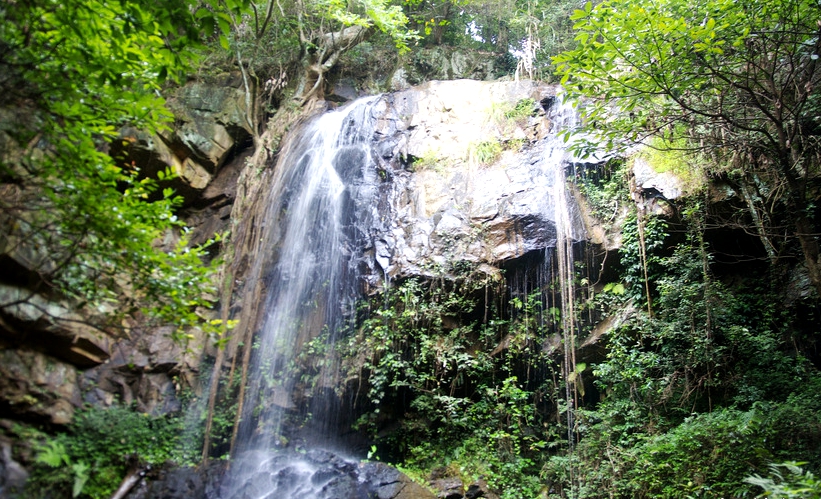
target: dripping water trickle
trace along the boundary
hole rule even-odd
[[[576,404],[576,393],[568,378],[570,373],[575,372],[576,360],[575,352],[574,289],[573,277],[574,267],[572,226],[570,222],[564,167],[553,167],[554,176],[552,194],[555,206],[556,238],[556,257],[558,264],[557,275],[560,289],[561,311],[561,327],[563,342],[563,370],[565,378],[566,416],[568,444],[572,451],[574,442],[573,415]],[[549,162],[563,164],[565,148],[550,143],[548,151],[550,156]],[[560,109],[557,115],[558,126],[563,127],[570,125],[573,113],[566,109]]]
[[[577,228],[582,226],[573,220],[575,206],[571,201],[568,191],[565,166],[572,158],[564,141],[555,133],[562,129],[573,128],[576,124],[577,115],[569,104],[560,104],[553,114],[553,133],[547,143],[545,167],[552,171],[552,188],[550,192],[555,216],[556,234],[555,258],[556,262],[556,278],[559,289],[560,313],[559,328],[562,340],[562,372],[564,380],[565,414],[565,422],[567,429],[568,450],[572,453],[575,447],[575,411],[579,403],[576,383],[580,381],[577,371],[576,346],[577,331],[575,303],[576,296],[575,273],[574,242],[585,239]],[[575,481],[573,467],[571,465],[569,478],[572,485]]]

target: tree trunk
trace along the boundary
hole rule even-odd
[[[771,264],[775,264],[777,260],[777,255],[773,244],[768,237],[763,219],[756,206],[755,198],[750,190],[746,178],[739,183],[740,187],[740,192],[736,191],[746,203],[756,229],[756,232]]]
[[[821,298],[821,266],[819,266],[819,246],[816,236],[815,226],[809,217],[804,185],[801,179],[792,174],[791,161],[787,159],[792,156],[784,154],[780,162],[781,172],[786,179],[788,192],[787,196],[789,213],[804,259],[810,280],[816,291],[816,298]]]
[[[141,472],[145,469],[136,465],[132,465],[118,488],[110,498],[111,499],[123,499],[140,480],[142,476]]]
[[[805,213],[797,211],[794,221],[795,230],[799,241],[807,268],[810,280],[816,290],[817,296],[821,298],[821,269],[819,266],[819,246],[814,234],[814,226]]]
[[[366,39],[369,29],[362,26],[353,25],[336,32],[323,34],[313,39],[310,44],[303,42],[303,46],[311,46],[303,52],[303,72],[294,97],[297,102],[303,106],[312,101],[324,99],[325,74],[333,68],[341,55]]]

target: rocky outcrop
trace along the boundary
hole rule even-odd
[[[198,371],[200,344],[193,338],[187,346],[174,342],[169,328],[131,328],[125,337],[108,330],[93,327],[94,318],[68,312],[68,304],[48,300],[42,296],[8,285],[0,285],[1,303],[11,303],[14,296],[21,296],[27,299],[16,305],[4,306],[0,313],[0,411],[7,416],[25,420],[62,425],[70,422],[75,409],[85,402],[105,406],[116,404],[134,404],[141,411],[157,414],[180,409],[176,394],[180,386],[193,386],[193,373]]]
[[[439,499],[477,499],[481,498],[490,499],[499,499],[498,495],[492,491],[485,480],[480,479],[468,484],[465,483],[461,478],[453,476],[449,477],[443,477],[439,475],[438,470],[433,471],[429,484],[437,492],[436,497]]]
[[[385,179],[379,213],[384,222],[376,231],[372,256],[378,268],[373,269],[371,281],[375,285],[385,276],[430,275],[459,260],[496,267],[503,262],[556,244],[556,222],[554,186],[564,189],[563,176],[554,174],[569,158],[563,156],[563,149],[546,138],[560,116],[559,110],[554,108],[556,88],[529,82],[482,82],[463,80],[444,82],[430,82],[412,89],[383,96],[372,111],[377,124],[375,144]],[[586,234],[579,211],[571,198],[569,208],[573,237],[580,240]]]
[[[127,338],[107,338],[104,343],[111,355],[107,362],[92,369],[84,370],[77,379],[83,402],[105,407],[115,404],[133,405],[138,411],[158,415],[182,409],[177,396],[181,388],[195,387],[205,338],[193,334],[186,345],[171,339],[174,326],[157,328],[133,328]]]
[[[253,144],[255,120],[253,98],[248,98],[241,75],[237,73],[228,73],[203,81],[194,81],[180,88],[167,102],[175,117],[173,127],[154,135],[129,127],[122,129],[120,140],[114,141],[110,147],[110,154],[121,161],[125,167],[139,167],[142,175],[155,176],[158,171],[170,170],[172,177],[161,183],[163,187],[171,187],[184,198],[187,206],[194,204],[201,205],[215,196],[206,194],[209,188],[220,175],[222,170],[234,163],[237,156]],[[219,181],[219,187],[226,187],[225,182]],[[237,172],[233,172],[232,177],[236,181]]]
[[[342,63],[331,73],[326,99],[336,102],[347,102],[363,96],[405,90],[430,81],[467,79],[479,81],[489,81],[512,75],[516,67],[517,60],[509,54],[497,54],[486,51],[443,45],[418,48],[406,56],[397,56],[396,51],[383,49],[365,42],[341,58]]]
[[[236,147],[248,141],[254,136],[253,108],[249,109],[248,102],[242,77],[239,73],[227,73],[219,76],[212,81],[203,82],[195,81],[184,86],[167,102],[175,117],[175,126],[173,132],[165,133],[161,136],[180,157],[195,163],[208,172],[212,174],[218,170]]]
[[[515,63],[510,68],[510,63],[503,57],[484,51],[472,51],[446,46],[434,46],[422,50],[416,51],[398,64],[389,81],[389,89],[393,91],[404,90],[416,85],[431,81],[468,79],[480,81],[487,81],[503,76],[515,68]]]
[[[2,349],[0,353],[0,390],[6,410],[9,414],[21,418],[56,424],[66,424],[70,422],[75,408],[80,402],[80,392],[77,383],[77,372],[74,366],[35,351],[22,349]]]
[[[0,416],[33,422],[61,425],[70,422],[75,409],[81,402],[78,380],[78,370],[91,368],[105,362],[110,357],[104,341],[106,333],[94,325],[94,321],[77,308],[77,304],[58,295],[42,280],[41,275],[50,272],[57,264],[44,245],[30,244],[38,238],[27,223],[17,223],[11,217],[4,219],[0,237],[0,264],[4,270],[0,278]],[[6,199],[12,198],[19,202],[30,201],[17,186],[3,185],[0,190]],[[33,217],[37,214],[25,213],[20,217]]]

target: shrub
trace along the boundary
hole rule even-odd
[[[124,406],[115,406],[108,409],[87,407],[77,413],[67,432],[48,437],[39,447],[34,470],[26,489],[35,497],[72,497],[109,498],[131,467],[149,464],[157,465],[176,458],[182,424],[178,418],[170,416],[154,417]]]
[[[801,468],[802,463],[788,462],[779,464],[770,464],[770,473],[766,478],[754,474],[743,481],[764,489],[764,496],[771,497],[775,499],[816,499],[821,498],[821,481],[812,473]]]

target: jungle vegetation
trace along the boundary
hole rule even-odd
[[[0,7],[0,207],[4,251],[27,255],[30,265],[8,271],[25,277],[32,295],[0,305],[0,310],[29,301],[36,294],[60,294],[84,308],[107,311],[109,325],[138,314],[165,325],[209,327],[194,310],[211,305],[211,268],[203,263],[205,249],[188,247],[178,214],[179,198],[155,179],[105,153],[124,125],[157,131],[170,120],[162,95],[187,77],[224,63],[241,71],[249,100],[262,91],[276,93],[278,106],[300,108],[322,98],[328,73],[366,43],[358,57],[406,57],[429,46],[446,45],[481,51],[504,62],[510,74],[563,82],[570,98],[578,98],[585,135],[623,152],[641,144],[669,154],[699,185],[671,218],[649,215],[631,201],[629,164],[615,159],[594,172],[578,174],[577,187],[601,215],[629,206],[632,214],[620,222],[623,240],[617,274],[593,281],[591,269],[577,269],[574,324],[582,339],[602,317],[621,317],[597,353],[564,368],[545,346],[560,333],[561,310],[553,300],[555,281],[513,295],[462,262],[451,262],[440,280],[402,282],[362,307],[360,327],[339,350],[340,357],[366,358],[368,409],[358,426],[373,435],[373,454],[421,477],[435,470],[471,481],[482,477],[503,497],[629,498],[754,497],[766,491],[773,497],[821,497],[821,381],[817,331],[821,277],[817,202],[821,131],[821,4],[816,0],[610,0],[582,3],[564,0],[374,0],[184,1],[164,5],[138,0],[5,1]],[[113,417],[90,407],[65,433],[49,438],[20,431],[21,438],[46,439],[39,451],[35,487],[55,496],[109,497],[133,462],[192,461],[170,448],[181,423],[173,418]],[[725,233],[744,240],[746,254],[728,250]],[[735,194],[722,204],[714,202],[715,185]],[[397,430],[382,432],[386,416],[400,422]],[[179,243],[157,245],[168,233],[180,234]],[[218,425],[215,448],[231,433]],[[592,144],[574,139],[581,154]],[[387,406],[403,409],[385,416]]]

